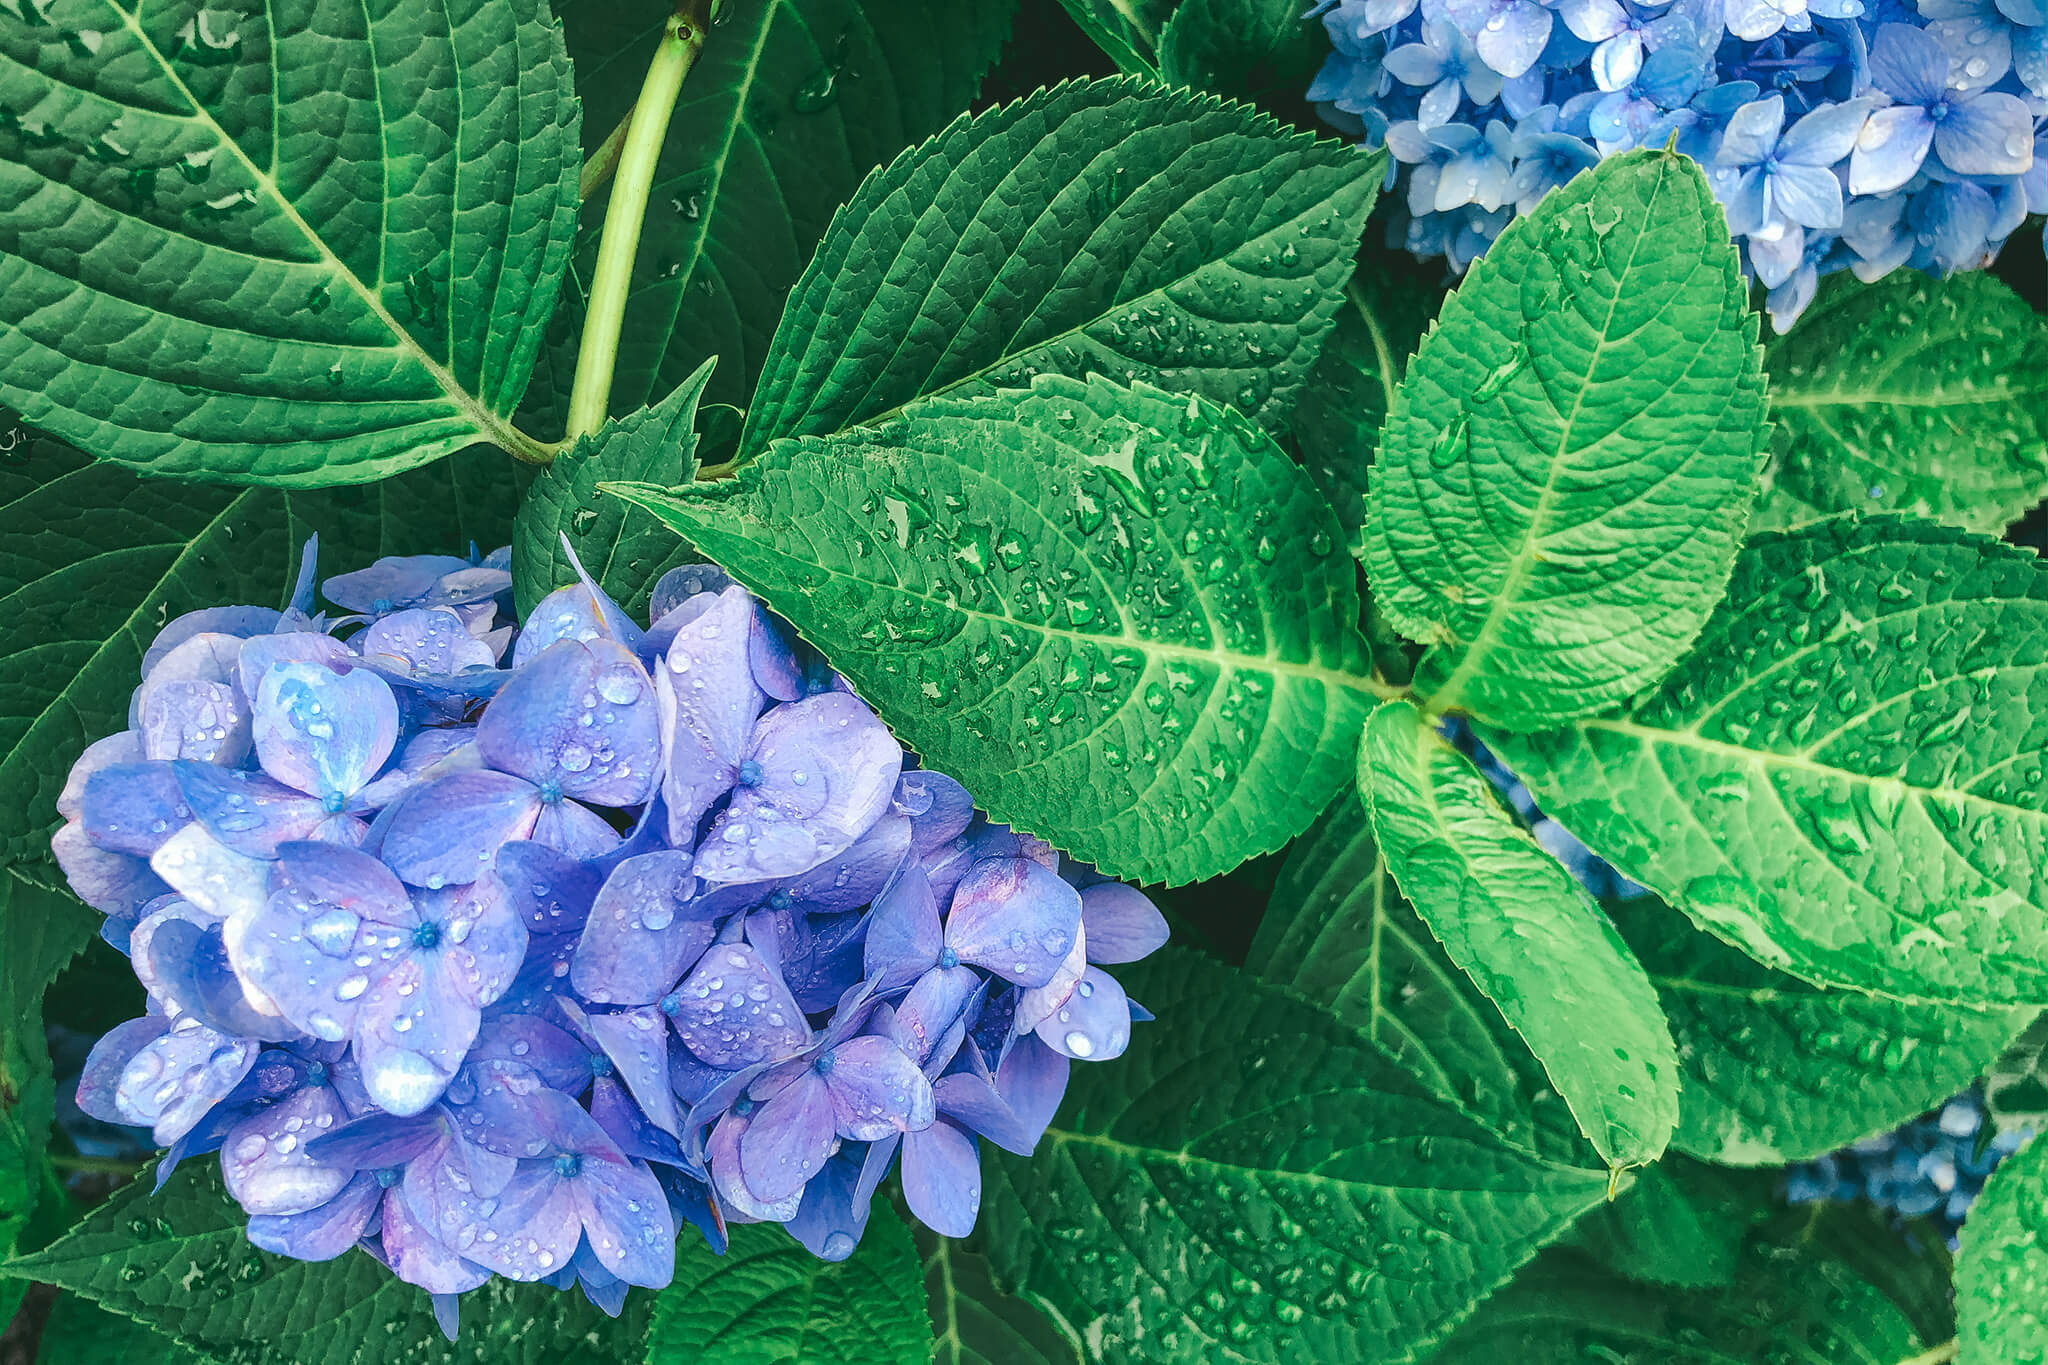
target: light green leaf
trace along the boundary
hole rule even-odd
[[[735,477],[674,491],[616,486],[766,598],[833,662],[927,762],[965,782],[988,811],[1120,876],[1179,884],[1222,873],[1302,831],[1347,779],[1366,704],[1354,574],[1329,511],[1299,468],[1246,419],[1191,396],[1045,375],[1030,392],[933,403],[879,428],[779,443]]]
[[[876,1202],[859,1245],[841,1262],[822,1261],[777,1224],[733,1225],[729,1249],[721,1257],[697,1241],[679,1250],[675,1280],[656,1297],[647,1365],[923,1365],[933,1357],[932,1328],[925,1309],[919,1262],[909,1231],[886,1203]]]
[[[2001,1133],[2023,1129],[2048,1129],[2048,1014],[2044,1014],[2023,1032],[1993,1064],[1983,1079],[1987,1112]]]
[[[1571,1243],[1627,1279],[1683,1288],[1720,1288],[1734,1283],[1743,1245],[1751,1226],[1766,1213],[1779,1176],[1725,1171],[1668,1153],[1660,1162],[1637,1172],[1630,1188],[1614,1201],[1582,1218],[1572,1231]]]
[[[0,15],[0,105],[12,112],[0,132],[0,400],[97,456],[175,476],[302,487],[376,480],[483,441],[538,458],[543,453],[506,423],[524,388],[568,255],[575,205],[578,113],[559,27],[540,0],[307,0],[284,13],[256,0],[177,0],[147,8],[120,0],[23,0]]]
[[[1998,532],[2048,495],[2048,321],[1989,272],[1969,272],[1938,281],[1916,271],[1898,271],[1869,286],[1843,275],[1828,283],[1789,334],[1767,342],[1775,457],[1757,513],[1760,528],[1795,525],[1840,511],[1903,511],[1978,530]]]
[[[1674,1147],[1722,1165],[1781,1165],[1806,1160],[1896,1127],[1938,1105],[1979,1076],[2030,1018],[2033,1012],[1910,1005],[1849,991],[1826,991],[1761,965],[1649,898],[1610,907],[1610,914],[1656,985],[1682,1059],[1680,1118]]]
[[[578,558],[602,589],[636,618],[645,620],[654,584],[668,569],[688,560],[689,548],[645,511],[597,493],[599,482],[615,480],[677,485],[691,482],[698,472],[696,411],[715,364],[709,360],[657,406],[609,420],[595,433],[581,438],[534,480],[515,520],[512,569],[518,611],[523,618],[552,590],[578,582],[560,539],[566,533]]]
[[[994,1284],[985,1256],[967,1249],[967,1243],[941,1237],[917,1225],[913,1230],[923,1259],[928,1310],[936,1332],[932,1357],[933,1365],[1082,1365],[1084,1346],[1072,1328],[1047,1310],[1023,1298],[1004,1292]]]
[[[182,1343],[234,1365],[553,1365],[572,1359],[580,1365],[638,1365],[647,1331],[648,1294],[630,1294],[620,1321],[609,1320],[578,1295],[498,1278],[462,1297],[462,1332],[454,1344],[445,1339],[431,1314],[429,1298],[359,1248],[328,1262],[305,1262],[256,1250],[243,1235],[247,1217],[222,1187],[217,1161],[193,1160],[184,1163],[159,1193],[147,1171],[97,1208],[61,1240],[30,1256],[0,1264],[0,1273],[57,1285],[173,1336]]]
[[[292,587],[304,538],[319,533],[323,575],[362,567],[381,554],[466,553],[471,542],[488,549],[509,540],[512,513],[527,476],[496,451],[474,451],[359,491],[305,494],[140,480],[114,464],[96,464],[52,441],[37,440],[28,456],[0,466],[0,598],[9,604],[8,630],[0,634],[0,862],[47,861],[57,793],[84,745],[123,727],[143,653],[161,626],[188,610],[234,604],[285,605]]]
[[[2048,1143],[2037,1136],[1993,1170],[1962,1226],[1955,1275],[1960,1365],[2020,1365],[2048,1358],[2048,1320],[2044,1320],[2044,1301],[2048,1301]]]
[[[1060,0],[1079,28],[1127,75],[1157,75],[1157,51],[1163,31],[1179,0]]]
[[[1305,467],[1334,506],[1355,553],[1362,554],[1367,511],[1367,478],[1385,421],[1406,368],[1435,314],[1442,292],[1425,286],[1413,270],[1383,256],[1370,254],[1346,288],[1347,305],[1339,310],[1336,324],[1295,405],[1290,424]]]
[[[34,1213],[42,1187],[43,1158],[56,1110],[51,1065],[44,1041],[42,1000],[47,986],[93,934],[97,916],[70,897],[46,890],[0,868],[0,1257],[13,1250]]]
[[[988,1183],[982,1214],[990,1260],[999,1276],[1048,1301],[1081,1333],[1091,1359],[1114,1363],[1371,1361],[1378,1365],[1415,1359],[1528,1257],[1606,1195],[1606,1171],[1544,1163],[1500,1140],[1423,1088],[1357,1033],[1318,1009],[1209,959],[1172,947],[1118,976],[1161,1020],[1138,1028],[1129,1051],[1109,1066],[1075,1066],[1063,1110],[1032,1156],[984,1162]]]
[[[969,104],[1010,30],[1015,0],[721,0],[702,56],[684,86],[656,172],[634,272],[611,399],[614,416],[657,404],[714,354],[720,361],[705,401],[747,404],[785,300],[835,213],[871,170],[939,130]],[[560,6],[584,108],[584,141],[593,151],[630,112],[673,0],[610,0]],[[549,363],[530,403],[536,425],[554,434],[562,428],[608,191],[600,190],[584,205],[577,259],[549,335]]]
[[[1760,534],[1742,552],[1726,600],[1681,668],[1625,712],[1526,737],[1489,729],[1482,737],[1528,783],[1540,806],[1616,867],[1761,961],[1819,984],[1851,987],[1910,1001],[1990,1005],[2048,1002],[2048,888],[2038,874],[2048,853],[2048,714],[2040,682],[2048,660],[2048,569],[2034,553],[1962,531],[1888,516],[1829,520],[1795,532]]]
[[[1731,1287],[1688,1290],[1636,1284],[1570,1249],[1551,1252],[1485,1305],[1433,1360],[1433,1365],[1748,1365],[1932,1365],[1946,1357],[1927,1352],[1946,1335],[1923,1320],[1922,1299],[1945,1290],[1946,1252],[1929,1237],[1909,1251],[1896,1231],[1852,1205],[1792,1210],[1750,1236]]]
[[[777,437],[826,434],[878,420],[923,397],[981,395],[1049,373],[1143,381],[1229,403],[1271,430],[1279,430],[1335,316],[1363,221],[1376,194],[1385,155],[1285,131],[1272,120],[1216,98],[1125,79],[1070,82],[957,123],[869,179],[837,218],[786,307],[746,428],[741,456],[754,457]]]
[[[1611,158],[1579,176],[1508,227],[1451,298],[1409,368],[1388,420],[1373,474],[1365,560],[1376,606],[1409,638],[1439,647],[1423,660],[1416,682],[1436,710],[1458,705],[1479,718],[1520,731],[1595,712],[1658,680],[1685,652],[1721,594],[1754,496],[1763,437],[1764,386],[1754,320],[1722,211],[1695,162],[1676,154],[1644,150]]]
[[[1355,788],[1337,797],[1311,830],[1292,845],[1247,957],[1247,970],[1316,1004],[1369,1039],[1435,1095],[1461,1107],[1511,1144],[1563,1164],[1589,1164],[1594,1157],[1544,1070],[1496,1007],[1452,961],[1397,887],[1376,842]]]
[[[1157,46],[1160,71],[1166,81],[1244,100],[1304,127],[1314,126],[1304,95],[1331,48],[1322,24],[1295,0],[1182,0],[1168,21]]]
[[[1377,839],[1398,884],[1454,962],[1467,973],[1529,1045],[1596,1150],[1614,1167],[1643,1165],[1662,1154],[1678,1118],[1678,1061],[1655,991],[1611,924],[1568,873],[1513,820],[1478,770],[1437,735],[1410,701],[1391,701],[1376,710],[1366,724],[1358,771]]]

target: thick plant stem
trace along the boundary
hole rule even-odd
[[[687,0],[681,10],[669,19],[619,147],[611,195],[592,279],[567,417],[567,441],[596,431],[606,418],[628,292],[657,162],[682,84],[702,51],[706,35],[705,0]]]
[[[1954,1338],[1927,1351],[1899,1362],[1898,1365],[1946,1365],[1957,1357],[1960,1342]]]

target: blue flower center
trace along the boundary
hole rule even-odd
[[[778,911],[787,911],[793,904],[793,897],[785,890],[777,890],[768,897],[767,903],[771,909]]]
[[[1774,153],[1766,156],[1760,164],[1763,173],[1767,175],[1775,174],[1780,168],[1779,157]]]
[[[670,992],[662,997],[657,1003],[657,1008],[665,1015],[673,1017],[679,1013],[682,1005],[682,1000],[678,992]]]
[[[1943,96],[1933,104],[1927,107],[1927,113],[1930,119],[1938,123],[1946,120],[1954,111],[1955,105],[1947,96]]]
[[[822,1076],[829,1076],[837,1064],[834,1054],[829,1051],[820,1055],[813,1064],[815,1071]]]
[[[323,809],[330,814],[339,814],[345,809],[347,797],[341,792],[329,792],[323,797],[322,802]]]
[[[430,921],[424,921],[415,928],[412,936],[414,948],[429,950],[436,948],[441,940],[442,930],[440,924]]]
[[[559,1176],[565,1179],[571,1179],[578,1176],[582,1168],[582,1156],[572,1152],[561,1152],[553,1160],[553,1168]]]
[[[734,1102],[730,1109],[732,1113],[743,1118],[749,1116],[756,1107],[755,1103],[750,1097],[743,1096]]]
[[[938,955],[938,965],[941,969],[950,970],[958,965],[959,959],[956,951],[949,947],[942,947]]]
[[[305,1075],[305,1084],[309,1087],[322,1087],[328,1083],[328,1067],[322,1062],[315,1061],[308,1064]]]
[[[550,779],[539,784],[539,795],[543,804],[551,805],[559,803],[563,798],[562,786],[557,780]]]
[[[762,781],[763,773],[761,765],[754,759],[743,760],[738,766],[737,779],[739,785],[750,787],[758,785]]]
[[[614,1068],[609,1058],[601,1052],[594,1052],[589,1055],[588,1062],[588,1068],[591,1075],[595,1078],[600,1078],[612,1075]]]
[[[402,1176],[402,1170],[398,1167],[389,1167],[377,1171],[374,1177],[380,1188],[389,1189],[398,1183]]]
[[[372,604],[372,611],[376,613],[388,613],[394,610],[395,604],[391,598],[376,598]]]

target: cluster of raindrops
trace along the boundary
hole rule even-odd
[[[1146,1014],[1103,967],[1142,958],[1166,941],[1166,921],[1145,897],[980,814],[958,781],[917,766],[843,678],[713,565],[673,569],[654,588],[644,629],[583,574],[511,625],[509,555],[390,558],[319,585],[341,615],[315,615],[311,544],[289,607],[206,608],[168,622],[146,651],[126,730],[90,745],[63,787],[55,855],[147,992],[147,1013],[110,1029],[85,1060],[76,1101],[95,1120],[145,1128],[163,1149],[158,1185],[185,1159],[213,1153],[256,1247],[311,1261],[363,1250],[427,1293],[452,1336],[458,1296],[498,1277],[580,1287],[599,1308],[618,1313],[629,1285],[667,1285],[683,1223],[722,1253],[731,1222],[773,1221],[826,1260],[852,1254],[881,1181],[899,1161],[910,1212],[946,1236],[968,1233],[980,1208],[980,1143],[1029,1155],[1059,1106],[1072,1061],[1117,1058]]]

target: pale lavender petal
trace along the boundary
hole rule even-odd
[[[1950,56],[1939,41],[1925,31],[1903,23],[1886,23],[1879,28],[1869,51],[1868,70],[1871,83],[1905,105],[1930,106],[1941,98],[1947,83]]]
[[[960,1018],[981,984],[981,976],[963,964],[947,968],[935,968],[921,975],[896,1008],[896,1025],[903,1035],[914,1042],[914,1057],[921,1063],[933,1054],[946,1034]]]
[[[740,1142],[752,1119],[736,1110],[722,1117],[712,1131],[706,1147],[706,1164],[712,1177],[712,1184],[728,1217],[741,1222],[785,1222],[796,1215],[800,1208],[801,1190],[793,1191],[780,1200],[766,1201],[757,1198],[741,1175]]]
[[[279,843],[312,838],[333,813],[325,809],[321,801],[257,772],[230,771],[206,763],[178,762],[171,764],[183,802],[216,839],[234,851],[254,858],[274,858]]]
[[[533,934],[571,934],[581,932],[605,875],[587,861],[570,858],[554,849],[534,841],[513,841],[498,848],[492,869],[507,904]]]
[[[385,617],[369,625],[355,641],[369,664],[397,667],[409,675],[450,676],[494,667],[498,656],[488,643],[473,636],[458,613],[446,607],[408,609]]]
[[[531,840],[547,845],[570,857],[585,860],[596,859],[614,851],[620,845],[620,836],[604,819],[586,807],[572,800],[547,800],[544,792],[540,812],[531,831]]]
[[[596,896],[576,951],[571,979],[576,989],[592,1003],[651,1004],[670,991],[711,944],[716,926],[693,911],[692,901],[697,889],[690,854],[669,849],[626,859],[615,868]]]
[[[1803,117],[1786,132],[1778,145],[1777,154],[1781,162],[1800,167],[1822,168],[1831,167],[1851,154],[1872,107],[1869,99],[1857,99],[1838,104],[1825,104]]]
[[[1087,967],[1089,959],[1085,917],[1082,932],[1076,936],[1073,948],[1054,977],[1043,986],[1025,989],[1019,993],[1012,1024],[1013,1029],[1020,1033],[1033,1029],[1067,1002]]]
[[[2031,168],[2033,157],[2033,120],[2024,102],[2011,94],[1988,92],[1956,104],[1945,119],[1935,126],[1934,147],[1948,169],[1964,175],[2001,176],[2018,175]]]
[[[656,1289],[666,1287],[674,1275],[675,1228],[666,1196],[648,1169],[637,1161],[595,1153],[584,1154],[580,1171],[570,1182],[591,1250],[605,1269],[627,1283]]]
[[[810,1028],[779,973],[751,945],[735,943],[712,948],[678,988],[671,1017],[679,1037],[697,1057],[715,1066],[731,1068],[779,1059],[800,1051],[810,1040]]]
[[[470,567],[468,560],[448,555],[384,556],[363,569],[331,577],[323,581],[320,589],[329,600],[351,612],[382,613],[408,606],[429,594],[443,576]]]
[[[459,1255],[416,1217],[402,1194],[384,1199],[382,1211],[381,1242],[386,1262],[398,1278],[440,1296],[459,1294],[479,1287],[490,1279],[490,1270]]]
[[[75,1098],[80,1109],[89,1116],[106,1123],[124,1125],[134,1123],[118,1106],[118,1088],[124,1071],[142,1049],[165,1034],[170,1029],[170,1020],[162,1015],[151,1014],[122,1022],[101,1036],[93,1046],[83,1067]]]
[[[1107,881],[1088,886],[1080,892],[1088,960],[1106,964],[1120,964],[1139,961],[1167,943],[1170,932],[1165,918],[1143,893],[1123,882]]]
[[[1775,150],[1783,127],[1784,109],[1782,97],[1775,94],[1743,106],[1730,116],[1714,163],[1723,166],[1752,166],[1761,162]]]
[[[229,683],[194,680],[176,680],[148,685],[138,695],[135,726],[142,739],[144,758],[159,760],[184,759],[232,767],[242,762],[249,752],[251,739],[250,713],[239,691]]]
[[[1100,969],[1090,966],[1067,1003],[1036,1027],[1037,1037],[1049,1047],[1067,1057],[1093,1061],[1107,1061],[1123,1054],[1130,1039],[1131,1012],[1122,986]]]
[[[665,572],[652,588],[650,602],[650,618],[659,624],[691,598],[706,593],[718,594],[733,586],[733,580],[718,565],[707,563],[692,563],[678,566]]]
[[[911,849],[911,820],[886,812],[846,850],[809,870],[782,881],[777,888],[801,914],[826,915],[848,912],[869,904],[904,864]]]
[[[222,1034],[282,1042],[299,1036],[300,1031],[282,1017],[257,1010],[231,967],[218,921],[181,899],[174,898],[143,917],[130,936],[129,954],[137,977],[146,991],[172,1015],[191,1015]]]
[[[399,960],[362,998],[352,1035],[364,1085],[373,1101],[388,1113],[403,1116],[418,1114],[440,1097],[478,1032],[479,1016],[475,1007],[462,1000],[446,982],[439,960],[414,956]]]
[[[366,1172],[351,1176],[339,1192],[318,1207],[299,1213],[251,1216],[244,1230],[250,1243],[263,1250],[304,1261],[319,1262],[334,1259],[356,1245],[378,1215],[386,1192],[376,1176]]]
[[[803,1189],[798,1213],[785,1224],[790,1235],[815,1256],[827,1262],[843,1261],[853,1253],[865,1229],[869,1210],[868,1202],[857,1198],[860,1170],[845,1156],[833,1158]]]
[[[65,821],[74,822],[82,819],[84,794],[89,779],[96,773],[110,766],[141,762],[143,758],[140,736],[132,731],[124,730],[96,741],[86,747],[72,766],[56,800],[56,810]]]
[[[917,857],[923,858],[964,833],[974,818],[973,798],[958,781],[944,774],[927,770],[912,770],[900,775],[896,798],[897,807],[913,819],[912,844]]]
[[[749,637],[749,664],[756,683],[768,696],[782,702],[796,701],[806,694],[806,677],[797,654],[793,634],[763,606],[756,601]]]
[[[1573,34],[1589,43],[1597,43],[1618,34],[1628,23],[1628,14],[1617,0],[1558,0],[1557,13]]]
[[[733,785],[766,696],[754,678],[748,655],[754,608],[745,590],[734,586],[719,593],[694,596],[663,622],[673,636],[663,661],[656,668],[663,729],[670,742],[662,790],[668,806],[670,839],[679,848],[693,848],[701,818]]]
[[[930,1084],[916,1062],[888,1038],[869,1035],[848,1040],[828,1053],[829,1070],[821,1057],[819,1066],[830,1094],[838,1133],[863,1142],[879,1139],[892,1131],[912,1131],[929,1126],[935,1114]]]
[[[943,945],[943,929],[928,878],[922,868],[909,866],[872,904],[864,952],[864,970],[880,990],[892,990],[916,979],[935,964]]]
[[[475,887],[423,892],[419,902],[421,919],[438,924],[441,978],[454,998],[478,1007],[491,1004],[504,994],[519,970],[526,955],[528,935],[523,924],[494,890],[481,893]]]
[[[1782,164],[1768,179],[1776,206],[1787,220],[1810,228],[1825,229],[1839,227],[1842,221],[1843,199],[1841,184],[1832,170],[1814,166]]]
[[[1067,1084],[1070,1066],[1068,1057],[1044,1045],[1035,1034],[1016,1039],[998,1067],[995,1080],[998,1092],[1014,1111],[1034,1145],[1049,1125],[1059,1106]]]
[[[348,1170],[320,1163],[308,1149],[309,1142],[345,1121],[348,1116],[334,1090],[324,1086],[306,1086],[279,1102],[260,1109],[228,1130],[221,1151],[222,1174],[228,1191],[247,1213],[275,1215],[306,1213],[334,1198],[351,1179]]]
[[[650,1121],[671,1136],[680,1135],[681,1119],[668,1078],[669,1047],[668,1032],[660,1012],[650,1007],[611,1013],[594,1013],[585,1017],[586,1026],[617,1070],[619,1078]]]
[[[972,1071],[962,1071],[943,1076],[933,1086],[935,1107],[940,1116],[949,1116],[965,1128],[980,1134],[1004,1149],[1025,1156],[1031,1155],[1042,1130],[1026,1123],[996,1089],[991,1080]]]
[[[52,853],[70,888],[88,905],[114,918],[133,920],[141,908],[170,889],[151,869],[146,858],[104,850],[92,843],[81,822],[64,825],[52,839]]]
[[[161,660],[185,642],[202,633],[240,638],[261,636],[275,630],[281,622],[280,613],[272,609],[254,606],[225,606],[189,612],[171,621],[160,630],[143,656],[140,670],[143,677],[149,676]]]
[[[808,1066],[794,1080],[756,1110],[739,1143],[742,1179],[757,1200],[770,1205],[797,1195],[838,1146],[833,1095],[825,1077]]]
[[[446,1140],[445,1119],[436,1111],[403,1119],[375,1111],[336,1126],[311,1140],[310,1149],[315,1160],[349,1172],[362,1172],[402,1166]]]
[[[342,666],[358,662],[349,644],[317,631],[292,631],[286,633],[260,635],[244,640],[237,654],[236,677],[243,695],[250,698],[258,697],[264,677],[273,666],[289,662],[315,663]]]
[[[1498,27],[1489,21],[1475,37],[1475,45],[1482,59],[1503,77],[1520,77],[1534,66],[1549,40],[1553,25],[1551,12],[1536,4],[1520,3],[1511,6],[1501,14]]]
[[[303,912],[314,913],[314,907],[339,906],[358,916],[385,924],[410,928],[420,919],[406,890],[390,869],[373,857],[356,850],[319,842],[294,842],[279,846],[277,868],[280,887],[293,891]]]
[[[103,850],[147,858],[193,818],[193,809],[186,800],[171,764],[159,762],[114,763],[92,772],[84,782],[78,803],[80,824],[90,842]]]
[[[506,842],[528,837],[542,809],[541,793],[532,783],[504,773],[481,770],[456,773],[415,786],[385,813],[382,858],[401,878],[415,886],[462,884],[473,880],[483,872],[493,851]]]
[[[985,859],[972,867],[956,889],[946,921],[945,943],[961,960],[982,967],[1028,988],[1051,982],[1071,950],[1080,929],[1082,904],[1079,893],[1053,872],[1026,858]]]
[[[231,958],[235,950],[234,937],[237,925],[261,911],[267,903],[272,863],[235,853],[208,834],[204,827],[193,823],[165,842],[150,861],[151,870],[178,894],[211,915],[224,920]]]
[[[548,1019],[531,1014],[497,1014],[483,1021],[467,1059],[468,1063],[497,1062],[523,1067],[533,1072],[546,1087],[578,1094],[590,1079],[590,1047]]]
[[[115,1108],[124,1116],[122,1122],[152,1126],[156,1144],[166,1147],[192,1130],[218,1104],[229,1095],[254,1064],[259,1049],[256,1041],[226,1037],[192,1019],[183,1019],[139,1049],[122,1070],[115,1088]]]
[[[908,1133],[903,1139],[901,1172],[905,1199],[912,1213],[930,1229],[946,1237],[965,1237],[972,1232],[981,1203],[981,1180],[977,1147],[971,1135],[943,1117],[925,1129]]]
[[[658,781],[661,747],[659,719],[651,679],[630,651],[609,639],[595,639],[585,643],[567,641],[553,646],[525,665],[498,694],[478,724],[476,742],[487,764],[568,796],[609,806],[635,805],[647,799]]]

